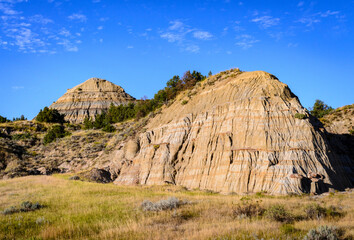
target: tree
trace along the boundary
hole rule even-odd
[[[42,108],[36,117],[36,120],[40,122],[57,123],[63,123],[65,122],[64,118],[65,116],[64,114],[60,114],[58,110],[56,109],[51,109],[47,107],[44,107],[43,111]]]
[[[311,108],[311,111],[310,111],[312,115],[318,118],[322,118],[324,116],[328,114],[332,111],[333,111],[333,108],[329,106],[322,101],[317,99],[315,103],[314,104],[313,108]]]
[[[4,123],[9,121],[6,117],[2,117],[0,114],[0,123]]]
[[[173,88],[177,87],[177,86],[181,81],[179,76],[177,75],[176,75],[172,77],[166,84],[168,88]]]
[[[64,126],[62,125],[54,125],[47,133],[44,137],[43,139],[43,143],[46,144],[52,142],[58,138],[61,138],[66,136],[70,134],[71,133],[66,132]]]
[[[208,74],[209,77],[212,76],[212,72],[210,70]]]

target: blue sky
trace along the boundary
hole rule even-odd
[[[43,106],[49,106],[69,89],[91,77],[100,77],[119,85],[136,98],[146,96],[150,98],[174,75],[182,75],[187,70],[197,70],[206,75],[210,70],[214,73],[236,67],[245,71],[264,70],[277,76],[282,82],[286,83],[299,98],[304,107],[311,107],[316,99],[321,99],[329,105],[336,107],[354,103],[353,87],[354,53],[353,40],[354,0],[283,1],[245,1],[228,0],[220,1],[213,0],[205,1],[182,0],[176,1],[127,1],[89,0],[85,1],[61,0],[0,0],[0,71],[1,75],[0,102],[0,115],[10,118],[23,114],[31,120]]]

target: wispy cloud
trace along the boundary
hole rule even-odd
[[[212,34],[206,31],[195,31],[193,34],[194,38],[200,39],[203,40],[208,40],[212,38],[213,36]]]
[[[213,38],[213,36],[210,32],[198,29],[185,24],[183,21],[179,20],[169,21],[170,26],[164,31],[160,31],[160,37],[166,40],[171,43],[175,43],[184,51],[195,53],[199,52],[200,48],[196,41],[199,40],[209,40]]]
[[[198,45],[190,44],[186,46],[185,46],[184,50],[188,52],[196,53],[199,52],[200,48]]]
[[[67,19],[74,20],[81,22],[85,22],[87,21],[87,17],[84,15],[79,13],[75,13],[73,14],[67,17],[69,18]]]
[[[251,22],[254,22],[260,24],[260,26],[264,28],[268,28],[279,24],[280,19],[279,18],[275,18],[271,16],[264,16],[260,17],[257,17],[251,20]]]
[[[36,15],[29,17],[29,21],[31,22],[45,25],[50,23],[54,23],[54,21],[50,19],[43,16],[44,15],[37,14]]]
[[[62,45],[67,51],[72,52],[76,52],[78,51],[78,47],[69,40],[68,39],[64,39],[60,42],[58,42],[58,45]]]
[[[237,40],[236,45],[242,48],[243,49],[247,49],[252,47],[255,43],[259,42],[260,41],[256,39],[252,36],[247,34],[243,34],[238,36],[237,35],[236,40]]]
[[[182,22],[179,20],[173,20],[175,21],[170,21],[171,27],[170,25],[169,30],[183,31],[185,27],[184,26],[183,22]]]
[[[24,89],[24,86],[12,86],[11,88],[14,90],[19,90]]]
[[[66,51],[71,51],[73,52],[78,51],[78,45],[82,42],[79,38],[82,34],[73,34],[66,28],[61,25],[55,24],[55,21],[41,14],[29,15],[16,10],[16,3],[29,4],[27,0],[0,0],[0,48],[10,50],[16,50],[25,53],[46,53],[53,54],[57,52],[62,48]],[[78,21],[77,26],[87,20],[86,16],[79,14],[74,14],[68,17],[71,20]],[[70,25],[69,29],[73,28]]]
[[[340,12],[338,11],[334,11],[328,10],[325,12],[319,12],[312,14],[310,14],[301,18],[294,22],[298,22],[303,24],[308,27],[313,27],[314,24],[319,23],[320,23],[322,18],[326,18],[332,16],[339,16],[340,14]]]
[[[180,42],[184,40],[184,34],[179,34],[168,32],[166,33],[160,34],[161,38],[165,39],[169,42]]]
[[[20,12],[19,12],[15,10],[14,10],[12,6],[13,2],[9,1],[0,1],[0,10],[3,14],[8,15],[16,15],[22,13]]]

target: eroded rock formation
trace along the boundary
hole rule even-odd
[[[287,86],[272,75],[262,71],[241,73],[235,69],[213,76],[177,98],[173,104],[163,110],[148,123],[146,132],[142,133],[136,138],[117,146],[117,150],[110,155],[111,174],[117,176],[115,184],[179,184],[191,189],[198,188],[227,193],[234,192],[239,193],[265,191],[274,194],[298,193],[314,191],[318,193],[325,191],[329,188],[342,189],[351,186],[349,173],[343,169],[343,162],[349,163],[351,159],[345,154],[340,155],[333,151],[327,140],[325,131],[318,120],[310,116]],[[296,113],[305,114],[305,119],[294,118]]]
[[[54,108],[58,110],[61,114],[65,114],[65,120],[69,121],[73,123],[82,123],[85,117],[90,117],[94,119],[96,114],[100,114],[101,113],[109,108],[111,104],[118,105],[122,104],[126,104],[135,100],[134,98],[125,92],[123,88],[110,82],[109,81],[97,78],[91,78],[83,83],[78,85],[71,89],[68,89],[66,93],[50,106],[50,108]]]

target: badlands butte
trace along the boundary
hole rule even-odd
[[[23,121],[1,124],[0,153],[0,177],[7,178],[29,175],[72,172],[84,179],[114,183],[120,185],[179,185],[191,189],[208,190],[223,193],[253,193],[262,191],[277,195],[282,194],[322,193],[333,189],[341,191],[353,187],[354,174],[353,137],[348,131],[353,127],[354,106],[349,105],[320,120],[313,116],[303,107],[295,94],[288,87],[274,76],[262,71],[242,72],[237,69],[232,69],[209,77],[199,82],[189,89],[181,92],[172,100],[166,102],[158,109],[144,117],[114,124],[116,131],[112,133],[106,133],[99,130],[84,130],[80,128],[85,118],[94,119],[96,115],[106,111],[112,104],[116,106],[139,102],[117,85],[105,80],[93,78],[69,90],[49,107],[59,111],[69,123],[63,124],[71,134],[48,144],[43,144],[43,137],[50,124],[34,121]],[[26,132],[36,136],[17,140],[13,136],[22,136]]]

